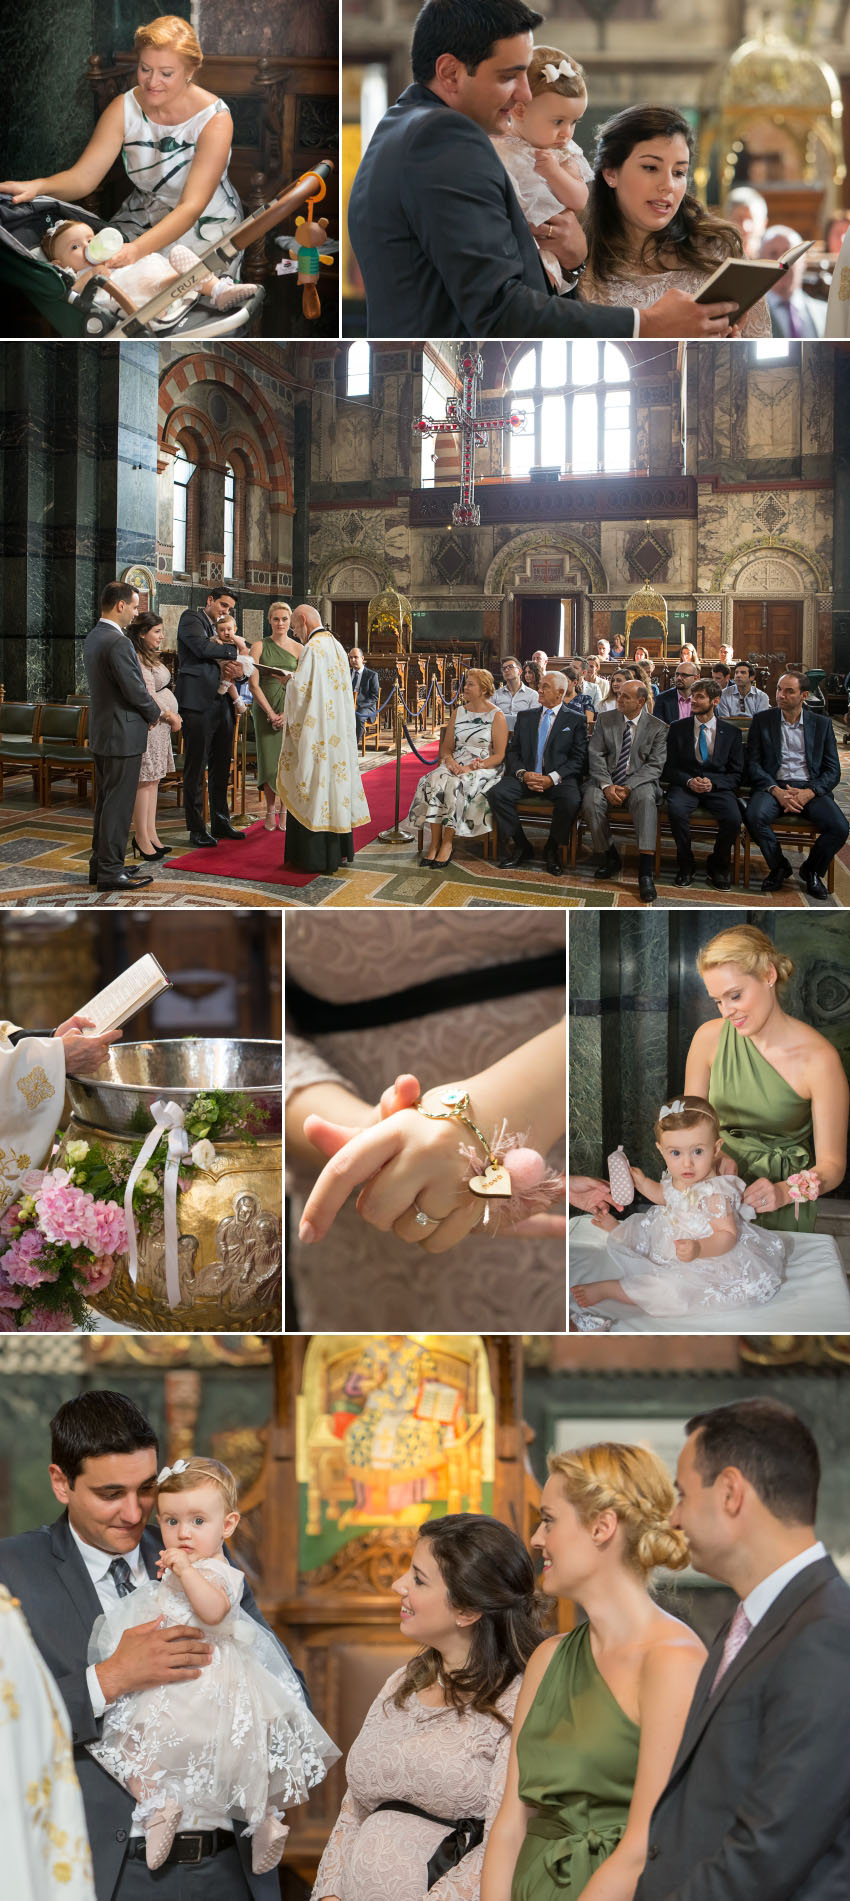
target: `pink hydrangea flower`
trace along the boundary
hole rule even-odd
[[[36,1229],[30,1229],[14,1240],[2,1257],[3,1277],[12,1284],[35,1287],[43,1281],[57,1279],[58,1267],[42,1256],[44,1243],[42,1235]]]
[[[24,1297],[15,1291],[11,1285],[7,1283],[0,1272],[0,1311],[5,1309],[14,1310],[22,1306]]]
[[[36,1210],[42,1232],[49,1241],[91,1248],[92,1253],[98,1251],[94,1238],[92,1214],[94,1206],[93,1197],[74,1187],[66,1171],[58,1169],[46,1178],[36,1200]]]
[[[126,1250],[128,1245],[127,1225],[123,1212],[114,1201],[94,1203],[91,1212],[91,1239],[89,1243],[93,1253],[99,1257],[110,1256]]]
[[[24,1330],[36,1332],[61,1332],[74,1330],[74,1320],[66,1313],[53,1311],[43,1308],[34,1308],[25,1323]]]
[[[4,1311],[0,1311],[0,1333],[6,1333],[17,1332],[17,1328],[16,1323],[12,1316]]]
[[[90,1295],[100,1292],[108,1286],[112,1278],[114,1267],[113,1259],[108,1255],[103,1255],[84,1265],[82,1270],[84,1277],[84,1293]]]

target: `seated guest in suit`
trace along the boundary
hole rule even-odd
[[[485,794],[507,846],[498,862],[500,867],[515,867],[533,858],[532,848],[524,834],[517,808],[521,801],[530,797],[551,800],[553,809],[550,830],[544,853],[545,869],[553,876],[561,875],[560,847],[566,844],[580,805],[580,782],[586,767],[588,749],[587,726],[584,716],[573,711],[569,702],[575,697],[575,684],[561,672],[549,672],[541,685],[539,708],[520,713],[506,751],[504,776]]]
[[[350,194],[349,231],[366,287],[369,335],[397,337],[636,336],[638,319],[635,308],[602,307],[555,294],[534,239],[542,239],[563,270],[571,273],[584,261],[585,240],[572,212],[560,212],[543,225],[530,228],[491,138],[508,130],[512,106],[532,100],[526,75],[533,53],[532,31],[543,17],[516,0],[427,0],[416,20],[410,56],[414,79],[376,127],[362,159]],[[674,287],[639,318],[641,336],[715,335],[727,333],[733,304],[701,306]]]
[[[845,1731],[850,1688],[850,1590],[814,1532],[821,1461],[809,1427],[780,1400],[758,1397],[733,1402],[691,1418],[677,1473],[679,1499],[670,1523],[685,1532],[695,1569],[731,1587],[739,1603],[731,1622],[716,1638],[700,1676],[668,1782],[652,1814],[647,1858],[634,1901],[750,1901],[757,1895],[768,1901],[830,1901],[850,1892],[850,1752],[834,1744]]]
[[[760,888],[764,891],[778,891],[794,869],[782,850],[772,823],[783,812],[791,816],[804,815],[818,834],[798,873],[810,897],[823,901],[829,897],[822,877],[848,837],[848,822],[833,796],[842,774],[831,719],[804,706],[807,687],[802,673],[789,671],[777,682],[775,708],[755,714],[748,735],[747,766],[752,792],[746,807],[746,825],[770,868]]]
[[[723,691],[718,708],[721,717],[753,717],[755,713],[768,710],[770,706],[769,696],[756,685],[756,669],[748,662],[736,662],[734,668],[734,678]]]
[[[690,698],[693,687],[699,676],[698,666],[689,659],[682,659],[676,666],[673,686],[659,693],[654,709],[656,717],[664,720],[668,725],[672,725],[675,721],[688,718],[691,712]]]
[[[377,715],[379,696],[379,677],[376,670],[365,668],[363,651],[355,647],[349,652],[349,661],[355,704],[356,738],[359,746],[366,724],[374,721]]]
[[[717,718],[716,707],[720,692],[712,680],[699,680],[691,693],[692,717],[675,722],[669,731],[665,778],[668,788],[668,812],[677,850],[678,871],[675,883],[681,887],[692,884],[695,871],[690,834],[690,820],[698,806],[709,812],[718,822],[717,839],[705,867],[708,878],[719,889],[729,888],[731,852],[741,827],[741,812],[736,795],[744,770],[744,754],[741,733],[729,722]]]
[[[56,1679],[72,1723],[75,1765],[83,1797],[93,1857],[96,1893],[103,1901],[180,1900],[187,1893],[183,1863],[198,1863],[206,1901],[279,1901],[277,1874],[253,1874],[250,1841],[239,1822],[235,1828],[207,1827],[205,1815],[186,1813],[166,1861],[155,1874],[146,1866],[144,1833],[132,1820],[134,1800],[94,1759],[86,1745],[99,1739],[104,1711],[127,1692],[190,1680],[210,1664],[212,1652],[203,1630],[194,1625],[146,1626],[126,1633],[108,1662],[87,1665],[89,1641],[96,1620],[139,1586],[156,1579],[161,1538],[146,1528],[153,1509],[159,1463],[155,1431],[131,1400],[118,1393],[92,1389],[64,1403],[52,1420],[50,1482],[63,1514],[53,1523],[0,1542],[0,1580],[18,1598],[35,1642]],[[243,1610],[259,1624],[264,1623],[246,1580],[241,1601]]]
[[[539,705],[539,681],[546,669],[541,670],[537,662],[532,663],[536,669],[538,684],[533,686],[526,682],[525,673],[516,657],[510,654],[501,661],[501,683],[492,695],[492,703],[504,715],[509,732],[513,731],[518,713]]]
[[[596,722],[590,741],[588,762],[589,782],[584,791],[581,812],[590,829],[592,845],[598,859],[595,878],[614,878],[621,868],[621,857],[611,841],[609,812],[627,807],[637,836],[639,859],[639,895],[643,902],[653,902],[657,895],[653,879],[658,809],[661,799],[660,780],[666,757],[668,728],[648,710],[649,691],[644,682],[626,681],[619,694],[616,710],[609,716]]]

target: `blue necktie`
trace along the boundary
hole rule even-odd
[[[543,756],[554,711],[550,708],[545,708],[542,713],[539,725],[536,763],[535,770],[538,774],[542,773],[543,767]]]
[[[709,757],[709,752],[707,735],[705,727],[701,725],[699,737],[699,754],[700,758],[703,762],[707,762]]]

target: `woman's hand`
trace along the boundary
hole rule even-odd
[[[102,272],[107,275],[116,269],[125,267],[138,262],[145,253],[139,248],[140,241],[133,241],[122,245],[121,249],[112,255],[106,264],[99,267]]]
[[[720,1175],[738,1174],[737,1164],[732,1157],[722,1152],[715,1172]]]
[[[411,1109],[391,1113],[378,1127],[356,1132],[339,1147],[315,1183],[304,1209],[299,1238],[307,1242],[322,1240],[352,1192],[363,1183],[356,1207],[362,1218],[386,1233],[392,1228],[398,1238],[422,1246],[425,1251],[440,1254],[456,1244],[483,1220],[485,1203],[470,1192],[466,1183],[466,1166],[458,1150],[469,1132],[452,1119],[431,1121]],[[306,1138],[323,1148],[340,1133],[311,1115],[303,1125]],[[428,1216],[427,1227],[417,1221],[417,1212]]]
[[[30,202],[36,197],[44,194],[45,181],[41,178],[28,181],[6,181],[0,184],[0,193],[11,196],[14,204],[20,204]]]
[[[592,1215],[618,1204],[613,1203],[609,1185],[600,1179],[580,1176],[569,1176],[569,1202]]]
[[[750,1207],[758,1214],[771,1213],[791,1204],[792,1198],[785,1182],[774,1183],[763,1176],[748,1186],[743,1197],[744,1204]]]

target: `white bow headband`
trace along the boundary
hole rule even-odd
[[[157,1476],[157,1484],[161,1485],[170,1477],[184,1472],[188,1466],[188,1461],[184,1459],[178,1459],[173,1466],[164,1466]]]
[[[568,59],[564,56],[557,67],[550,61],[541,70],[541,75],[549,84],[553,84],[561,77],[577,77],[577,67]]]
[[[686,1113],[686,1105],[684,1101],[676,1099],[669,1105],[662,1105],[659,1114],[659,1121],[663,1121],[667,1117],[674,1114]]]

